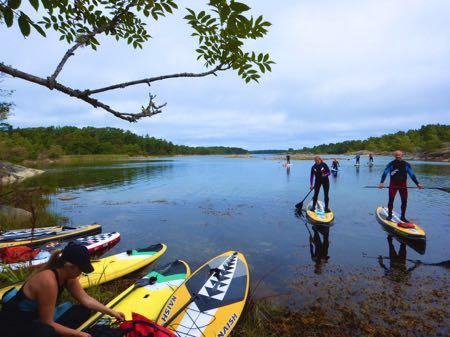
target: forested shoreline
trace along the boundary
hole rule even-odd
[[[442,148],[446,143],[450,142],[450,125],[432,124],[422,126],[420,129],[412,129],[405,132],[401,131],[396,133],[388,134],[378,137],[370,137],[364,140],[352,140],[335,143],[323,144],[312,147],[306,147],[289,152],[296,153],[332,154],[342,154],[360,151],[371,151],[377,153],[387,152],[399,149],[410,153],[429,152]]]
[[[25,160],[55,159],[65,155],[82,155],[121,154],[133,156],[144,155],[197,155],[220,154],[244,154],[248,152],[242,148],[217,146],[207,147],[193,147],[174,144],[169,141],[149,136],[140,136],[129,131],[109,127],[103,128],[87,127],[81,128],[69,126],[53,127],[19,128],[0,131],[0,160],[5,160],[13,162],[21,162]]]

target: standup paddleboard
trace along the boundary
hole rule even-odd
[[[1,232],[0,237],[0,249],[2,248],[22,245],[33,246],[41,245],[50,241],[61,240],[67,240],[67,239],[101,232],[101,224],[93,224],[91,225],[87,225],[75,227],[60,226],[29,229],[24,229]]]
[[[124,314],[127,320],[131,320],[133,311],[151,320],[156,321],[163,307],[176,290],[190,275],[190,267],[183,261],[178,260],[149,273],[127,289],[106,305],[106,306]],[[96,331],[100,329],[103,331],[108,328],[114,331],[117,321],[112,317],[101,313],[97,313],[77,329],[89,333],[94,336]]]
[[[7,270],[15,270],[23,268],[36,267],[45,263],[48,261],[53,251],[60,250],[66,246],[67,242],[51,242],[36,251],[37,255],[32,259],[27,261],[11,263],[0,265],[0,272]],[[110,233],[103,233],[74,240],[77,244],[83,245],[87,248],[91,255],[94,255],[101,250],[112,247],[120,241],[120,233],[116,232],[112,232]]]
[[[411,239],[425,239],[426,235],[424,230],[416,224],[412,223],[406,223],[400,220],[400,216],[395,212],[393,212],[391,221],[387,220],[388,213],[388,209],[381,206],[377,208],[375,216],[376,216],[378,222],[388,231],[394,234],[402,236]]]
[[[83,288],[88,288],[92,286],[102,284],[119,278],[142,268],[158,259],[166,250],[167,246],[163,244],[156,244],[143,249],[132,250],[96,260],[91,261],[94,271],[88,274],[82,274],[79,278],[79,282]],[[18,288],[23,284],[23,281],[7,287],[0,289],[0,298],[2,298],[3,294],[13,287]]]
[[[334,213],[332,212],[325,213],[325,206],[323,202],[324,201],[318,200],[316,206],[315,210],[313,212],[311,209],[313,202],[311,200],[306,209],[306,214],[307,218],[312,224],[325,225],[331,226],[334,219]]]
[[[247,263],[242,253],[230,251],[217,256],[198,269],[183,285],[178,288],[162,310],[157,323],[170,329],[179,337],[214,337],[218,336],[225,337],[229,335],[236,324],[243,310],[249,292],[249,272]]]

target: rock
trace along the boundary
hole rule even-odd
[[[13,164],[6,162],[0,162],[0,184],[8,184],[22,181],[23,180],[44,173],[44,171],[25,167],[23,166]]]
[[[450,162],[450,146],[448,146],[438,150],[420,154],[416,157],[421,160],[433,161],[446,162]]]
[[[60,200],[65,201],[74,200],[78,198],[77,196],[65,195],[60,196],[56,197]]]
[[[31,212],[27,211],[23,209],[13,207],[5,205],[0,205],[0,213],[8,217],[20,222],[26,221],[30,220],[32,216]]]

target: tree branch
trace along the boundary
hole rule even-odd
[[[146,84],[150,85],[150,83],[167,79],[174,78],[178,78],[185,77],[183,78],[194,77],[203,77],[211,75],[216,75],[216,71],[222,71],[226,70],[230,68],[229,66],[224,67],[224,65],[220,64],[211,70],[206,72],[198,73],[186,73],[188,72],[166,75],[160,76],[147,78],[128,82],[126,82],[92,90],[87,90],[84,92],[86,95],[90,95],[99,93],[103,92],[140,84]]]
[[[133,113],[123,113],[113,109],[108,105],[86,94],[86,91],[82,91],[70,88],[59,83],[55,80],[51,86],[48,81],[49,80],[37,76],[26,73],[12,67],[6,65],[0,62],[0,72],[13,76],[48,88],[52,90],[54,89],[73,97],[75,97],[84,101],[96,108],[100,107],[121,119],[131,122],[136,122],[139,118],[148,117],[161,113],[163,107],[167,104],[157,105],[154,101],[155,96],[151,95],[147,106],[141,108],[141,112],[132,114]]]
[[[122,11],[120,11],[113,17],[109,23],[101,27],[98,27],[91,32],[79,37],[78,42],[69,49],[67,51],[57,66],[54,72],[48,79],[50,86],[53,85],[57,77],[62,70],[65,64],[68,60],[80,46],[84,45],[92,38],[96,35],[105,32],[105,31],[115,27],[119,23],[122,16],[128,12],[130,8],[136,6],[137,2],[132,0]]]

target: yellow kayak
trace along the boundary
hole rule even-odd
[[[334,213],[332,212],[325,212],[325,208],[324,203],[320,200],[318,200],[314,211],[311,210],[312,204],[312,200],[308,205],[306,209],[306,215],[309,222],[313,224],[324,225],[328,225],[328,226],[332,225],[332,223],[334,219]]]
[[[387,220],[388,213],[388,209],[381,206],[377,208],[375,216],[376,216],[378,222],[388,231],[394,234],[411,239],[425,239],[426,235],[425,231],[417,225],[413,223],[408,224],[400,220],[400,216],[395,212],[393,212],[391,221]]]
[[[177,337],[214,337],[218,336],[225,337],[229,335],[239,319],[247,299],[249,287],[249,272],[247,263],[242,253],[230,251],[217,256],[198,269],[185,283],[178,288],[165,305],[160,314],[157,323],[168,328],[174,332]]]
[[[20,245],[35,246],[43,244],[50,241],[61,240],[66,240],[72,238],[100,233],[101,231],[101,225],[94,223],[95,224],[75,227],[59,226],[30,229],[23,229],[6,231],[0,233],[0,249],[7,247],[19,246]]]
[[[148,274],[127,289],[106,305],[117,311],[124,313],[127,320],[131,320],[133,312],[140,314],[151,320],[156,321],[162,308],[175,291],[190,275],[190,267],[183,261],[177,260]],[[98,328],[107,329],[109,326],[112,330],[117,325],[115,319],[109,316],[99,313],[97,313],[77,329],[89,333],[93,333]]]
[[[163,244],[156,244],[143,249],[131,250],[104,258],[91,261],[95,271],[89,274],[83,274],[78,278],[83,288],[87,288],[96,285],[102,284],[119,278],[144,267],[158,259],[166,250],[167,246]],[[19,288],[24,282],[20,282],[10,286],[0,289],[0,298],[10,289],[14,287]]]

